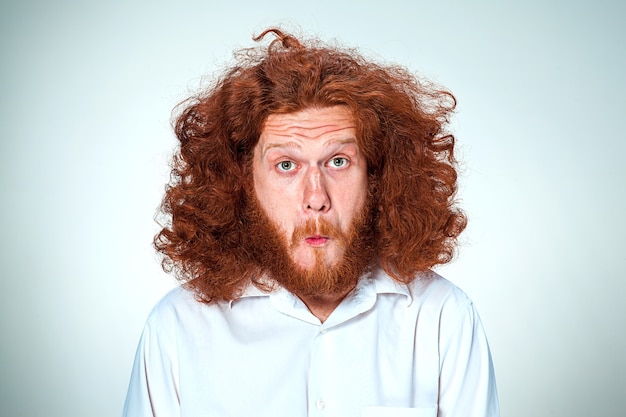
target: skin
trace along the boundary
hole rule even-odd
[[[326,219],[347,234],[355,217],[365,205],[368,186],[366,160],[357,146],[355,122],[351,113],[345,107],[336,106],[324,108],[310,108],[294,113],[269,115],[254,151],[253,162],[253,181],[256,197],[261,207],[280,230],[286,242],[291,242],[294,229],[310,220]],[[331,266],[340,260],[345,249],[331,237],[315,232],[295,241],[290,251],[290,258],[302,268],[312,269],[318,256],[325,265]],[[321,295],[303,298],[299,295],[314,315],[324,321],[347,294]]]

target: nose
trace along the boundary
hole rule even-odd
[[[331,206],[330,197],[322,174],[319,168],[313,166],[307,174],[305,179],[303,201],[304,211],[307,212],[324,213],[330,210]]]

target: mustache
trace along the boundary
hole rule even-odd
[[[339,226],[325,219],[321,218],[314,219],[314,218],[309,219],[303,224],[296,226],[293,232],[290,244],[292,248],[296,246],[304,239],[311,236],[321,236],[330,238],[337,241],[340,245],[345,246],[348,244],[349,240],[348,236],[341,230]]]

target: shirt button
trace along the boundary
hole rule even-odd
[[[321,330],[320,333],[322,334],[326,334],[327,333],[327,329],[325,328]]]
[[[323,410],[325,407],[325,402],[322,400],[318,400],[317,399],[316,406],[318,410]]]

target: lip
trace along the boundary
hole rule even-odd
[[[305,241],[309,246],[316,247],[321,247],[325,245],[330,240],[329,238],[324,236],[317,235],[315,236],[310,236],[306,238],[305,237]]]

